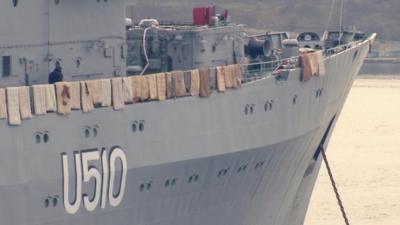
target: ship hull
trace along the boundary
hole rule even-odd
[[[302,224],[321,161],[316,152],[325,133],[330,136],[329,124],[338,117],[353,81],[368,52],[368,41],[326,59],[326,76],[312,78],[306,82],[300,82],[300,69],[291,70],[287,80],[279,81],[272,77],[248,83],[239,89],[215,94],[208,98],[187,97],[167,101],[128,105],[122,112],[100,107],[91,113],[74,112],[66,117],[50,114],[25,121],[19,127],[9,127],[4,120],[0,125],[1,148],[3,156],[0,160],[0,225],[67,224],[102,225],[136,224],[213,225],[292,225]]]

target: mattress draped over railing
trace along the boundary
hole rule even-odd
[[[23,120],[30,119],[35,116],[40,116],[55,112],[61,115],[67,116],[75,110],[80,110],[85,113],[89,113],[97,108],[106,107],[113,107],[114,110],[123,110],[126,105],[137,103],[152,101],[161,101],[189,96],[209,97],[213,91],[223,92],[227,89],[240,88],[243,78],[243,71],[241,65],[235,64],[218,67],[218,76],[214,76],[209,69],[197,69],[189,71],[178,71],[146,75],[82,81],[59,82],[55,84],[45,84],[29,86],[0,88],[0,119],[8,119],[9,125],[20,125]]]

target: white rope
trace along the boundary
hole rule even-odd
[[[343,18],[344,4],[344,0],[341,0],[341,4],[340,15],[340,20],[339,24],[340,22],[339,27],[340,25],[339,29],[342,34],[343,28]]]
[[[325,28],[325,31],[327,31],[331,22],[333,14],[334,8],[336,1],[337,0],[332,0],[332,1],[329,14],[328,19],[328,21]]]
[[[146,65],[145,66],[140,74],[141,75],[143,75],[147,69],[149,65],[149,61],[147,53],[146,44],[146,38],[148,30],[152,29],[154,27],[149,27],[144,30],[143,39],[143,52],[145,57],[146,63]]]
[[[343,35],[343,18],[344,4],[344,0],[341,0],[340,16],[339,25],[340,26],[339,29],[340,33],[339,34],[339,44],[340,46],[341,42]]]

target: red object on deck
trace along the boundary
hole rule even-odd
[[[193,24],[197,26],[199,26],[208,25],[210,22],[212,17],[216,16],[216,10],[215,6],[210,6],[206,7],[199,7],[193,8]]]

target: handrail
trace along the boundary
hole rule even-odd
[[[328,59],[329,57],[344,51],[357,47],[357,46],[366,42],[374,40],[376,37],[376,33],[373,33],[370,37],[364,40],[351,42],[346,44],[339,45],[335,47],[323,50],[325,54],[324,61]],[[266,72],[272,72],[264,75],[266,76],[259,76],[262,78],[273,74],[279,66],[281,66],[283,61],[295,61],[299,60],[299,56],[296,56],[292,57],[274,60],[258,62],[254,63],[243,63],[238,65],[243,69],[247,67],[255,66],[259,66],[261,69],[264,65],[265,66],[276,64],[277,66],[271,70],[264,70],[265,73]],[[257,81],[257,75],[249,78],[250,82],[251,81],[255,80],[251,78],[256,78]],[[243,73],[250,74],[252,70],[246,70],[248,71],[243,71]],[[214,67],[209,67],[210,70],[214,70],[215,71],[218,66]],[[183,72],[188,73],[192,70],[183,70]],[[326,54],[327,52],[331,52],[332,51],[335,53],[331,54]],[[258,70],[258,71],[262,72],[263,70]],[[255,72],[255,70],[252,71]]]

